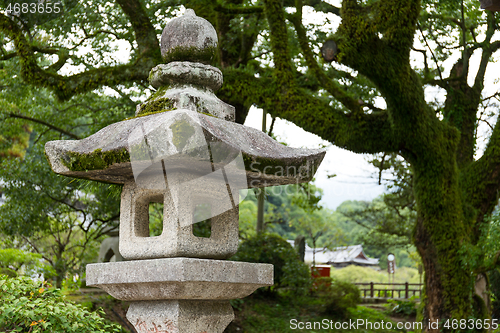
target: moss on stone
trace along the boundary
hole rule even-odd
[[[130,162],[130,154],[126,149],[106,151],[102,151],[102,149],[97,149],[88,154],[75,152],[68,152],[65,156],[61,158],[61,162],[71,171],[79,171],[102,170],[106,169],[114,164]]]
[[[139,114],[135,116],[124,119],[124,121],[133,119],[137,118],[151,115],[166,112],[175,110],[178,108],[174,108],[170,109],[162,109],[162,110],[145,113]]]
[[[142,115],[146,115],[161,112],[169,111],[173,109],[174,102],[168,98],[163,97],[154,100],[148,101],[141,105],[139,113],[135,116],[137,117]]]
[[[169,89],[169,86],[162,86],[153,94],[147,99],[147,102],[154,100],[163,96],[165,92]]]

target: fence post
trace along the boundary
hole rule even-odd
[[[405,284],[405,299],[408,299],[409,297],[409,284],[407,281]]]
[[[370,290],[371,298],[375,297],[374,296],[374,283],[372,282],[370,282]]]

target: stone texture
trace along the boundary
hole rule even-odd
[[[122,261],[125,259],[121,255],[119,251],[119,237],[113,236],[115,237],[110,237],[103,240],[100,247],[99,253],[98,262],[111,262]]]
[[[273,265],[219,260],[184,258],[167,258],[165,259],[143,260],[89,264],[86,269],[86,280],[87,286],[93,286],[101,288],[117,299],[128,301],[180,299],[209,300],[227,300],[246,297],[260,287],[273,285]]]
[[[142,111],[143,110],[147,109],[147,105],[161,99],[168,100],[171,104],[173,109],[185,109],[211,115],[215,117],[229,121],[234,121],[235,117],[235,111],[234,107],[222,101],[209,89],[200,89],[199,87],[192,85],[185,84],[172,86],[169,89],[161,91],[156,98],[146,102],[139,108],[136,111],[136,115],[141,115]]]
[[[217,46],[217,33],[213,26],[206,20],[200,17],[196,16],[194,10],[190,9],[186,9],[185,15],[173,19],[167,23],[162,33],[161,40],[161,54],[165,61],[168,61],[170,54],[185,50],[189,52],[181,54],[185,57],[190,55],[191,59],[183,59],[188,61],[208,63],[210,59],[207,59],[204,55],[204,51],[209,50],[214,53]],[[172,60],[180,60],[175,58]]]
[[[120,217],[120,254],[127,259],[145,259],[152,258],[185,257],[224,259],[232,256],[237,251],[238,245],[239,219],[238,206],[231,206],[226,185],[223,180],[212,182],[199,182],[196,190],[182,186],[176,191],[176,186],[162,189],[145,189],[138,186],[137,182],[132,181],[125,184],[122,191]],[[163,231],[161,235],[154,237],[149,237],[149,202],[164,202],[163,223]],[[193,235],[193,224],[211,218],[211,238],[197,237]],[[210,205],[214,210],[210,216],[202,216],[196,221],[193,217],[197,203]],[[175,202],[171,194],[174,190],[177,195]],[[224,199],[229,203],[224,205]]]
[[[45,147],[47,157],[54,172],[68,176],[112,183],[123,184],[135,178],[130,158],[110,164],[104,168],[91,168],[81,171],[76,166],[90,159],[94,158],[97,154],[124,150],[130,154],[129,140],[132,133],[138,129],[144,129],[144,133],[153,135],[160,139],[160,144],[173,152],[175,145],[173,141],[174,136],[170,127],[176,121],[183,119],[201,128],[208,144],[222,143],[226,148],[237,152],[241,152],[245,165],[248,187],[262,187],[307,182],[312,179],[326,152],[324,149],[305,149],[288,147],[280,144],[261,131],[241,125],[187,110],[175,110],[132,119],[110,125],[91,136],[81,140],[62,140],[48,142]],[[184,165],[193,165],[194,159],[185,154],[180,153],[172,155],[167,151],[163,157],[171,156],[175,160],[185,160]],[[151,145],[156,144],[148,140]],[[159,137],[162,132],[165,136]],[[189,145],[184,151],[188,151]]]
[[[138,333],[148,333],[152,332],[163,333],[177,333],[181,332],[192,333],[222,333],[227,325],[234,319],[233,309],[228,301],[196,301],[177,300],[173,301],[154,301],[134,302],[131,304],[127,313],[127,318],[134,326]]]
[[[202,86],[208,88],[212,91],[216,91],[221,88],[223,81],[222,73],[218,68],[200,63],[184,62],[171,62],[167,64],[161,64],[153,68],[150,73],[149,80],[150,84],[155,88],[158,89],[163,86],[169,86],[181,84],[188,84]]]

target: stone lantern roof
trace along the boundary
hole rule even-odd
[[[159,65],[152,69],[149,79],[151,84],[158,91],[145,102],[137,106],[136,117],[113,124],[82,140],[63,140],[48,142],[44,148],[53,171],[62,175],[104,182],[123,184],[137,177],[134,166],[142,165],[142,169],[167,160],[192,167],[198,164],[210,161],[213,170],[230,162],[240,153],[247,179],[248,187],[261,187],[311,181],[325,154],[325,150],[313,150],[287,147],[277,142],[261,131],[234,123],[234,108],[217,98],[214,92],[222,86],[223,78],[220,70],[207,64],[216,51],[217,37],[215,30],[208,21],[195,15],[189,8],[184,16],[171,20],[164,29],[161,40],[162,57],[169,63]],[[218,148],[218,157],[214,158],[215,151],[200,150],[200,146]],[[137,153],[147,150],[148,154]]]

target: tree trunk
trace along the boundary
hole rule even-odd
[[[468,234],[462,210],[462,201],[458,181],[458,169],[456,165],[454,145],[447,140],[442,140],[439,145],[436,140],[436,154],[431,154],[413,162],[415,197],[417,202],[418,212],[417,223],[415,233],[415,244],[421,256],[425,271],[425,307],[423,313],[423,325],[426,332],[438,332],[449,331],[443,327],[447,319],[467,319],[472,315],[470,306],[473,296],[474,281],[469,272],[462,267],[460,250],[464,242],[468,241]]]

